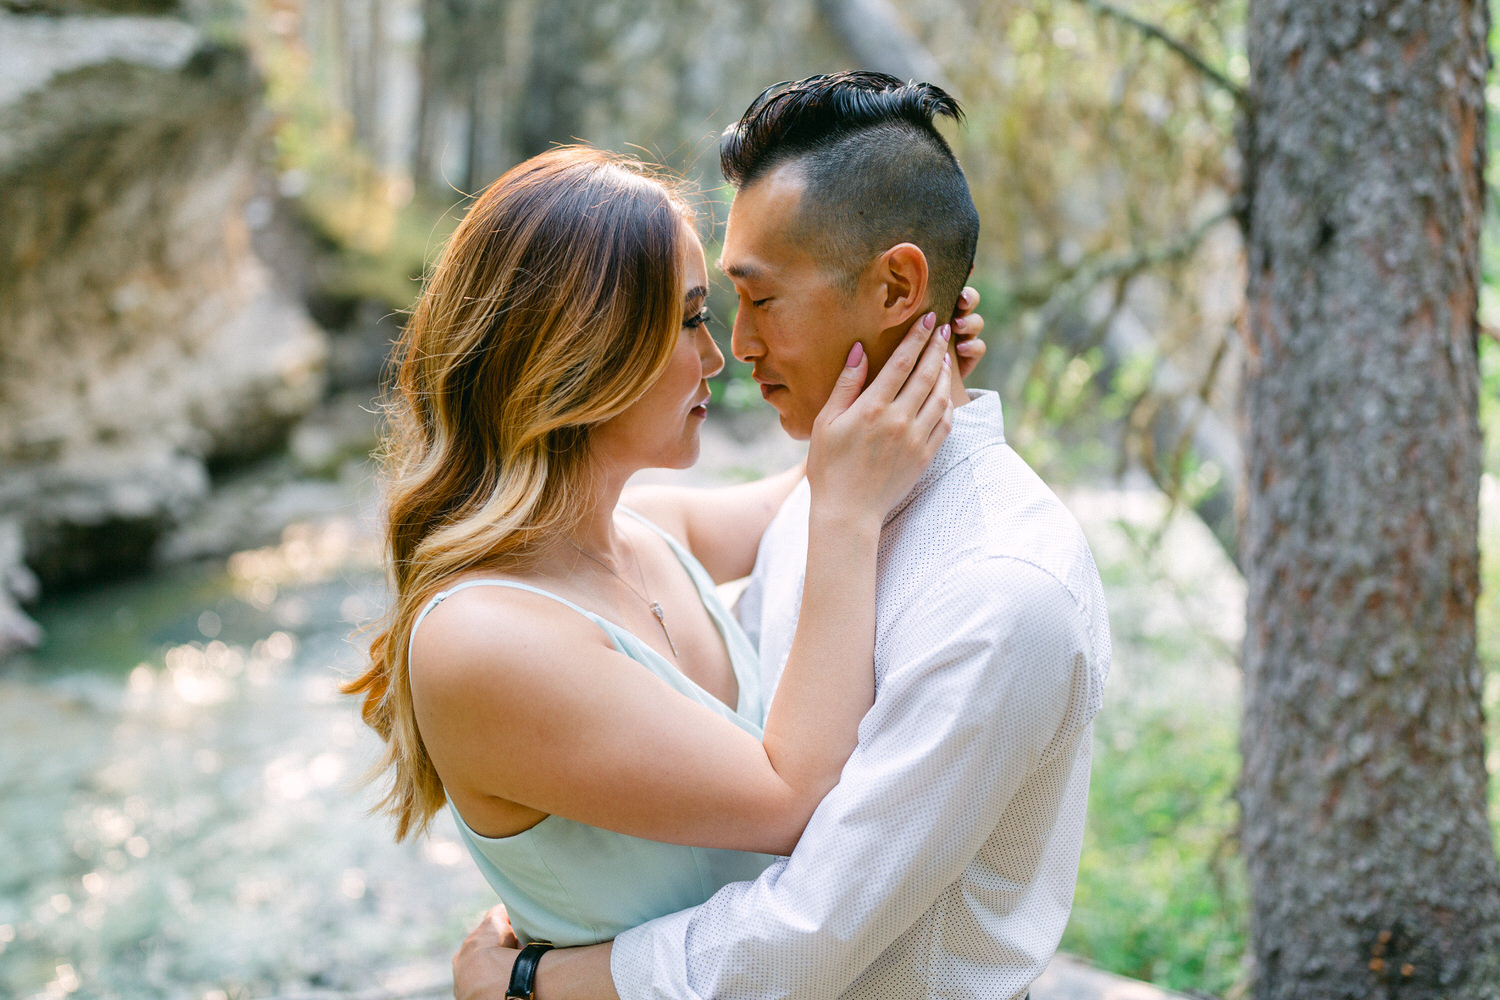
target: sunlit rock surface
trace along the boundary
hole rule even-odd
[[[256,149],[259,84],[242,49],[212,41],[201,25],[162,2],[49,3],[0,6],[0,520],[21,531],[25,567],[0,555],[0,653],[36,638],[17,609],[30,566],[44,586],[128,570],[146,561],[159,534],[196,508],[207,494],[209,463],[228,463],[276,445],[319,396],[326,347],[300,306],[281,294],[252,250],[244,214]]]

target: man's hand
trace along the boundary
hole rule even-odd
[[[466,938],[452,961],[455,1000],[504,1000],[520,944],[510,925],[503,904],[490,909]],[[618,1000],[610,972],[611,942],[559,949],[547,952],[538,966],[537,995],[564,1000]]]
[[[504,906],[497,904],[486,913],[479,923],[467,936],[452,962],[455,1000],[503,1000],[519,948],[519,942],[510,925]]]
[[[966,286],[961,293],[951,326],[957,359],[957,367],[961,378],[967,378],[973,371],[984,356],[987,349],[985,342],[980,337],[984,327],[984,318],[976,312],[980,295],[976,289]]]

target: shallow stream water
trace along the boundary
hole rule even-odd
[[[225,564],[179,570],[54,600],[39,612],[50,639],[41,651],[0,676],[0,809],[0,997],[197,997],[206,1000],[344,990],[367,993],[380,982],[399,995],[403,972],[429,981],[492,897],[441,815],[432,838],[396,846],[387,823],[366,812],[378,795],[360,780],[379,746],[337,684],[361,663],[353,628],[379,612],[383,589],[369,532],[347,513],[289,527],[278,544],[236,554]]]

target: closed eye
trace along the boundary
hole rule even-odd
[[[705,325],[712,319],[711,314],[706,306],[701,310],[695,314],[686,318],[683,323],[684,327],[690,329],[696,329]]]

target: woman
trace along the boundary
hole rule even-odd
[[[687,204],[672,182],[631,161],[588,148],[549,151],[511,170],[482,195],[452,236],[403,334],[387,443],[388,536],[397,594],[365,673],[345,688],[364,695],[364,718],[383,736],[394,783],[382,806],[396,818],[397,839],[424,828],[446,797],[472,855],[507,905],[518,936],[574,945],[604,940],[647,919],[699,902],[728,881],[752,877],[777,853],[788,853],[854,746],[858,721],[872,701],[875,555],[881,521],[927,466],[949,427],[947,331],[922,318],[863,394],[867,363],[857,344],[813,433],[806,469],[814,500],[801,622],[770,713],[765,710],[753,649],[715,596],[714,583],[748,574],[762,531],[803,470],[720,491],[657,490],[637,496],[635,510],[618,504],[627,479],[642,467],[686,467],[696,459],[711,377],[724,363],[705,326],[706,267]]]

